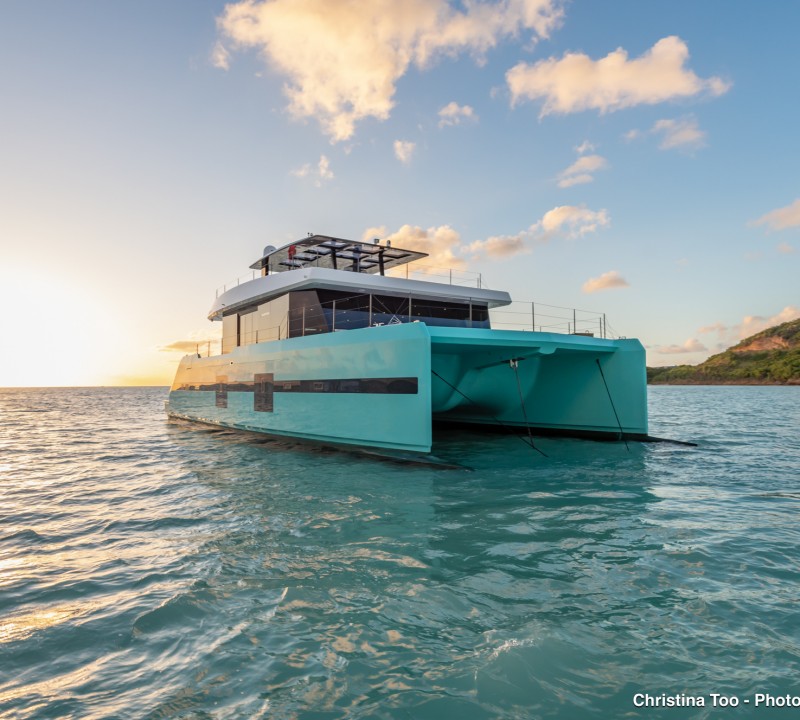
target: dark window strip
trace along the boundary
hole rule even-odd
[[[345,379],[307,380],[275,380],[272,384],[272,391],[282,393],[333,393],[346,394],[350,393],[367,394],[418,394],[418,377],[397,377],[395,378],[367,378]],[[228,392],[254,392],[254,383],[246,381],[225,383],[187,384],[180,386],[179,390],[193,391],[214,390]]]

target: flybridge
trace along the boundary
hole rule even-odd
[[[271,246],[267,246],[262,257],[250,266],[251,269],[260,270],[262,275],[309,267],[317,267],[365,273],[384,273],[388,269],[427,257],[427,253],[391,247],[390,241],[382,245],[377,239],[372,243],[348,240],[321,235],[313,235],[278,249]]]

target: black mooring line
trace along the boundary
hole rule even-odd
[[[531,447],[542,453],[535,445],[528,420],[528,419],[523,396],[521,389],[521,385],[518,372],[518,359],[513,359],[508,362],[515,373],[515,374],[523,417],[525,422]]]
[[[599,360],[597,357],[596,362],[608,396],[620,431],[620,438],[625,443],[626,449],[630,452],[621,424],[607,383]]]
[[[491,417],[500,425],[503,427],[513,431],[514,436],[518,437],[523,443],[535,450],[545,457],[549,457],[544,452],[521,436],[516,433],[515,429],[505,423],[497,417],[492,415]],[[477,406],[478,404],[436,372],[435,370],[431,369],[431,373],[437,377],[467,400],[470,403]],[[530,428],[528,428],[529,436],[530,434]]]

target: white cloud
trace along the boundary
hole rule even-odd
[[[454,100],[445,106],[438,112],[440,119],[438,125],[440,127],[459,125],[463,121],[469,121],[476,122],[479,118],[470,105],[459,106]]]
[[[369,227],[363,234],[362,238],[366,243],[375,238],[392,241],[392,246],[422,251],[430,254],[429,263],[441,267],[463,268],[465,264],[465,256],[494,258],[505,258],[530,252],[535,245],[545,243],[556,237],[576,238],[595,231],[599,227],[611,223],[606,210],[593,211],[581,206],[561,206],[548,211],[542,218],[527,229],[513,235],[499,235],[465,244],[457,231],[448,225],[424,229],[418,226],[404,225],[396,232],[388,235],[386,226]]]
[[[594,179],[593,175],[586,173],[584,174],[576,174],[563,177],[559,180],[558,185],[561,188],[567,188],[575,185],[591,183]]]
[[[385,120],[393,109],[396,84],[412,65],[422,69],[442,56],[470,52],[479,59],[502,39],[527,31],[535,38],[548,36],[562,18],[561,0],[505,0],[463,3],[463,10],[443,0],[351,0],[345,3],[328,0],[244,0],[227,5],[218,20],[219,31],[233,48],[255,48],[272,70],[288,78],[284,89],[292,116],[299,118],[316,118],[333,143],[351,138],[357,122],[368,117]]]
[[[318,175],[320,181],[330,180],[334,178],[334,173],[330,168],[330,164],[328,159],[325,155],[321,155],[318,165]]]
[[[483,255],[495,258],[530,252],[531,246],[546,243],[553,238],[560,237],[574,239],[595,231],[599,227],[611,223],[606,210],[593,211],[581,206],[559,206],[547,212],[542,218],[528,228],[513,235],[493,236],[485,240],[475,241],[465,248],[465,251],[475,256]]]
[[[779,312],[771,316],[745,316],[740,323],[729,326],[719,322],[699,328],[698,333],[705,334],[716,333],[722,349],[729,347],[748,337],[771,327],[800,318],[800,308],[790,305],[785,307]]]
[[[416,147],[415,142],[396,140],[394,143],[394,152],[397,159],[404,164],[409,164]]]
[[[461,247],[461,241],[459,233],[448,225],[431,227],[426,230],[418,226],[413,226],[406,224],[394,233],[388,234],[385,226],[378,226],[369,228],[362,234],[362,240],[368,242],[375,238],[379,238],[384,242],[388,240],[396,247],[428,253],[429,257],[427,261],[430,265],[449,267],[456,269],[464,267],[464,259],[457,254]]]
[[[706,133],[699,129],[696,119],[691,118],[676,119],[663,119],[656,122],[650,132],[654,134],[661,134],[661,140],[659,144],[660,149],[688,148],[698,148],[705,145]]]
[[[709,349],[695,338],[690,338],[681,345],[660,346],[654,349],[657,354],[685,354],[703,352],[707,352]]]
[[[592,293],[612,288],[629,287],[629,283],[620,275],[618,271],[614,270],[604,273],[596,278],[591,278],[583,284],[582,289],[584,293]]]
[[[606,210],[593,211],[583,206],[558,206],[544,214],[542,218],[528,228],[513,235],[493,236],[487,239],[471,243],[464,251],[476,255],[485,255],[489,257],[507,257],[512,255],[530,251],[532,245],[543,244],[556,237],[574,239],[596,231],[600,227],[610,224],[610,219]]]
[[[530,248],[526,245],[527,233],[521,232],[516,235],[492,236],[484,240],[472,242],[465,250],[475,256],[483,255],[493,258],[509,257],[518,254],[530,252]]]
[[[561,59],[551,58],[532,64],[520,63],[507,72],[506,78],[512,97],[512,104],[525,100],[544,99],[540,116],[556,113],[570,113],[594,108],[602,113],[642,104],[652,104],[702,94],[721,95],[729,89],[730,84],[717,77],[702,79],[685,66],[689,56],[688,47],[679,37],[671,36],[660,40],[639,58],[629,60],[627,52],[621,48],[596,61],[582,53],[568,53]]]
[[[211,57],[211,61],[214,66],[224,70],[228,70],[230,66],[230,56],[229,52],[221,42],[217,42],[212,50]]]
[[[766,214],[754,222],[755,225],[766,225],[772,230],[780,230],[800,226],[800,199],[797,199],[791,204],[785,207],[779,208]]]
[[[583,206],[559,206],[547,212],[539,223],[532,227],[542,231],[542,239],[546,240],[556,235],[561,234],[569,238],[576,238],[596,231],[598,227],[606,226],[611,222],[606,210],[593,211]]]
[[[606,159],[599,155],[582,155],[570,166],[559,175],[558,187],[565,188],[576,185],[592,182],[594,178],[593,173],[606,167],[607,163]]]
[[[714,332],[719,333],[724,333],[728,331],[728,327],[721,323],[717,322],[717,323],[699,328],[698,333],[705,334]]]
[[[308,163],[296,169],[291,171],[291,174],[299,178],[303,178],[310,177],[314,178],[314,184],[319,188],[325,181],[332,180],[335,176],[330,167],[330,163],[328,157],[322,154],[315,169]]]
[[[778,313],[770,317],[756,316],[745,316],[740,324],[731,328],[736,334],[739,341],[761,331],[774,326],[800,318],[800,308],[793,306],[787,306]]]
[[[588,152],[592,152],[595,150],[595,146],[587,140],[582,143],[574,148],[575,152],[579,155],[582,155]]]

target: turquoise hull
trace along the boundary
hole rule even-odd
[[[185,356],[181,362],[166,407],[171,417],[328,444],[426,454],[432,451],[435,422],[534,428],[538,431],[602,437],[646,437],[647,431],[645,353],[637,340],[611,340],[575,335],[429,326],[422,323],[406,323],[308,336],[244,346],[214,357]]]

